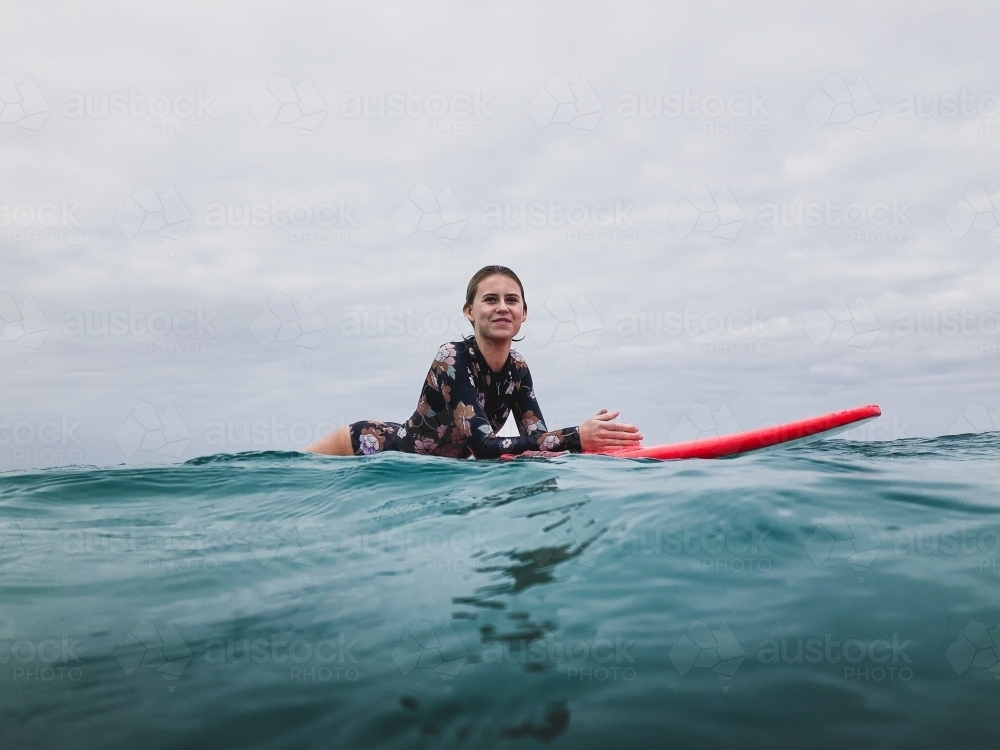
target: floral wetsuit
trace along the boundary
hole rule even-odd
[[[526,361],[512,349],[501,371],[494,372],[484,358],[474,338],[448,343],[440,347],[430,368],[414,414],[405,424],[362,421],[350,425],[352,447],[356,455],[367,455],[389,450],[454,457],[498,458],[504,454],[518,454],[528,451],[582,451],[578,427],[548,431],[534,393],[531,376]],[[512,410],[518,425],[519,437],[496,437],[496,433],[505,423]]]

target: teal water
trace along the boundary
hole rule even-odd
[[[538,747],[888,747],[995,746],[1000,726],[1000,433],[876,443],[833,441],[720,461],[647,462],[583,456],[501,463],[388,454],[362,459],[267,453],[212,456],[173,466],[63,469],[0,475],[0,745],[5,747],[284,748],[457,746]]]

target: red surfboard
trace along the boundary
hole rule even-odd
[[[616,451],[605,455],[629,458],[650,458],[663,460],[701,458],[716,458],[741,454],[778,445],[824,438],[855,427],[882,415],[878,405],[868,405],[798,421],[719,437],[707,437],[688,442]]]
[[[774,446],[825,438],[855,427],[881,416],[881,409],[876,405],[869,405],[797,421],[719,437],[706,437],[687,442],[606,452],[586,451],[624,458],[648,458],[666,460],[701,458],[707,459],[738,455]],[[517,457],[512,455],[504,455],[504,459]],[[552,453],[544,455],[557,456],[562,454]]]

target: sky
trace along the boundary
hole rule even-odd
[[[881,405],[883,417],[848,434],[852,439],[883,440],[1000,429],[1000,87],[992,63],[1000,16],[990,4],[834,3],[745,5],[712,3],[435,3],[181,3],[7,4],[0,41],[0,470],[174,462],[206,454],[296,449],[342,424],[363,419],[403,421],[411,414],[436,346],[471,332],[460,313],[468,278],[484,264],[510,265],[524,281],[529,318],[515,347],[528,360],[548,427],[576,426],[603,408],[617,410],[653,444],[783,422],[870,403]]]

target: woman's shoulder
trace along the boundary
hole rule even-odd
[[[458,362],[466,361],[470,356],[468,340],[447,342],[440,345],[435,355],[433,365],[437,367],[449,367],[453,366]]]
[[[527,370],[528,368],[527,362],[521,354],[515,350],[511,349],[509,353],[511,359],[515,370]]]

